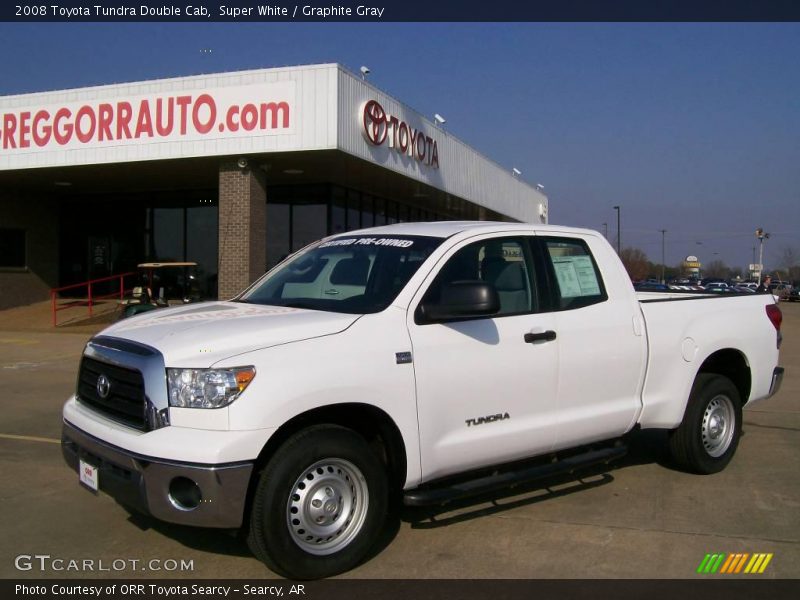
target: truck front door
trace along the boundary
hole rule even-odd
[[[427,481],[463,470],[548,452],[555,444],[557,411],[558,341],[549,337],[555,326],[554,314],[540,311],[542,305],[540,279],[543,263],[536,264],[527,235],[480,236],[453,248],[429,277],[411,304],[408,316],[416,381],[422,475]],[[435,301],[443,284],[465,280],[484,280],[495,286],[500,299],[500,311],[497,316],[450,322],[425,322],[417,309],[422,302]]]

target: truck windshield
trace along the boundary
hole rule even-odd
[[[357,314],[380,312],[390,305],[419,267],[442,242],[440,238],[398,235],[382,236],[368,236],[360,235],[330,239],[302,251],[268,273],[263,279],[236,300],[243,302]]]

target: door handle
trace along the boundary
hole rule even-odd
[[[339,291],[335,289],[328,289],[324,291],[324,294],[329,295],[338,295],[339,293]]]
[[[525,333],[524,338],[525,343],[534,343],[542,341],[547,342],[554,341],[557,336],[556,332],[552,330],[548,330],[541,333]]]

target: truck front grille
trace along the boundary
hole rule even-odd
[[[80,367],[77,390],[77,400],[111,419],[141,430],[147,430],[146,413],[146,400],[143,375],[140,371],[106,363],[84,356]],[[106,386],[97,384],[104,375],[108,383],[106,396],[102,397],[100,393]]]

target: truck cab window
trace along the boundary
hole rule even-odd
[[[501,301],[498,316],[535,312],[539,307],[531,277],[532,267],[526,244],[523,238],[495,238],[475,242],[464,247],[454,254],[442,268],[426,293],[423,302],[438,302],[443,285],[459,281],[478,280],[493,284]]]
[[[551,239],[545,239],[544,243],[547,249],[547,255],[552,271],[554,282],[553,286],[557,310],[568,310],[580,308],[605,301],[607,297],[600,273],[588,247],[583,240]]]

